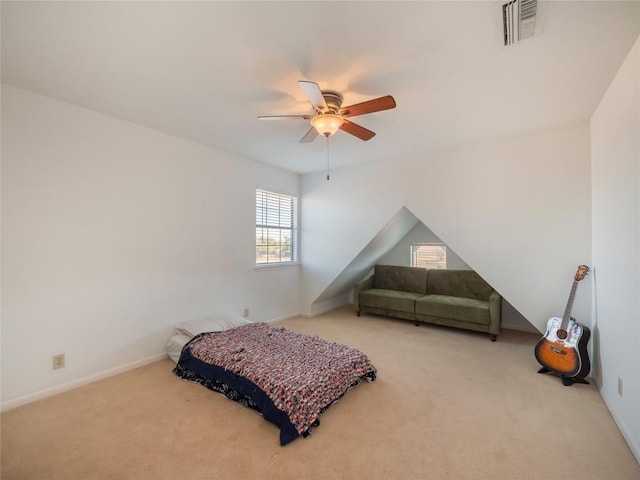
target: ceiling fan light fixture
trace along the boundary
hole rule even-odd
[[[339,115],[331,113],[327,113],[325,114],[319,114],[312,118],[311,121],[312,126],[316,129],[318,133],[326,137],[330,136],[336,133],[341,126],[344,122],[344,119]]]

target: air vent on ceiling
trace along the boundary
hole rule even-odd
[[[504,42],[505,46],[512,45],[519,41],[534,35],[535,31],[537,4],[537,0],[512,0],[502,5],[504,32]]]

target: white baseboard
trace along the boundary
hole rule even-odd
[[[312,317],[335,309],[349,304],[349,298],[347,294],[339,296],[317,303],[311,305],[309,315],[306,316]]]
[[[163,352],[107,370],[59,385],[3,402],[0,406],[0,411],[7,411],[33,402],[42,399],[106,378],[155,362],[167,357],[167,354]]]
[[[509,322],[501,321],[501,328],[512,330],[516,330],[518,331],[530,333],[534,333],[542,335],[542,333],[537,330],[537,328],[530,324],[524,324],[516,322]]]
[[[277,322],[291,318],[292,318],[302,315],[299,313],[293,313],[271,319],[264,321],[267,323],[273,323]]]

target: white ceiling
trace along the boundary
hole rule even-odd
[[[2,27],[2,78],[3,82],[300,173],[320,171],[326,167],[326,142],[321,137],[310,144],[298,143],[309,127],[303,120],[259,121],[257,115],[311,113],[311,107],[296,84],[299,79],[314,80],[323,88],[342,91],[346,105],[389,94],[396,98],[397,108],[351,119],[378,134],[366,143],[341,131],[330,139],[332,168],[374,161],[388,161],[478,141],[492,139],[589,118],[640,31],[640,2],[580,1],[539,3],[536,36],[510,48],[502,45],[501,1],[453,2],[9,2],[1,2]]]

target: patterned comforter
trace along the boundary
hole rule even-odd
[[[362,352],[348,346],[295,332],[263,323],[254,323],[225,331],[206,333],[196,336],[184,348],[174,373],[183,379],[196,382],[260,412],[268,420],[280,427],[280,444],[285,445],[301,435],[307,436],[312,426],[318,425],[320,414],[339,399],[352,387],[364,379],[375,381],[376,369]]]

